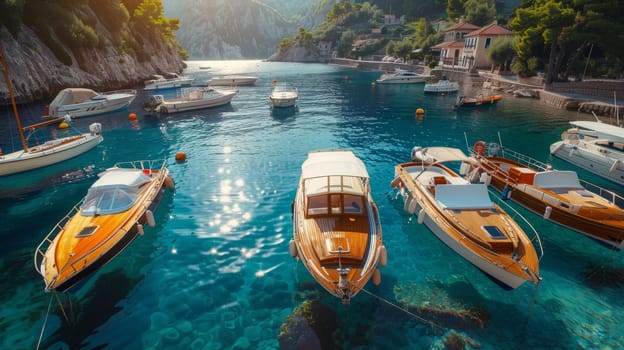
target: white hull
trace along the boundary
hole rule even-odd
[[[186,87],[191,86],[191,84],[193,79],[190,79],[186,80],[173,81],[163,82],[156,82],[148,84],[146,84],[144,89],[147,90],[171,89],[175,88]]]
[[[550,146],[551,154],[602,177],[624,186],[624,153],[620,152],[606,151],[604,147],[581,141],[574,145],[564,141],[558,141]]]
[[[134,94],[113,99],[89,101],[77,104],[61,106],[53,117],[59,117],[68,114],[73,118],[84,117],[100,114],[117,111],[121,110],[128,107],[135,97]]]
[[[429,93],[452,92],[457,92],[459,89],[459,85],[457,82],[439,81],[441,82],[430,84],[425,84],[424,91],[424,92]]]
[[[269,103],[272,107],[281,108],[291,107],[295,105],[297,101],[298,97],[296,93],[277,93],[279,94],[274,94],[269,97]]]
[[[239,86],[252,85],[256,82],[258,78],[254,77],[234,76],[216,77],[210,80],[209,83],[210,86]]]
[[[234,90],[227,91],[199,91],[191,92],[189,96],[171,100],[164,100],[161,95],[156,95],[158,99],[158,103],[153,105],[150,110],[164,114],[181,112],[194,110],[221,106],[230,103],[232,99],[238,92]]]
[[[44,147],[59,143],[59,145],[49,150],[38,152],[24,152],[23,150],[0,156],[0,176],[8,175],[44,167],[50,165],[75,157],[90,150],[99,144],[103,139],[101,135],[83,134],[79,140],[69,142],[62,144],[65,139],[59,139],[50,141],[38,147]]]
[[[526,282],[526,280],[495,265],[488,261],[483,259],[477,254],[461,243],[455,240],[440,227],[432,218],[432,213],[425,209],[424,223],[434,234],[439,239],[450,248],[472,264],[490,276],[511,288],[514,289]],[[406,200],[416,200],[407,196],[401,191],[402,196]],[[417,203],[415,213],[418,213],[421,209],[421,205]]]
[[[387,78],[383,78],[376,80],[376,83],[381,84],[408,84],[421,83],[425,83],[427,79],[431,78],[431,76],[424,76],[424,75],[420,77],[400,77],[402,78],[395,77]]]

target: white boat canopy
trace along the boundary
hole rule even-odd
[[[599,138],[607,139],[611,141],[615,141],[624,142],[624,128],[613,125],[600,122],[590,121],[571,121],[570,124],[582,128],[595,131],[598,135]]]
[[[490,209],[494,206],[488,194],[487,186],[482,183],[477,184],[464,184],[456,185],[448,184],[436,186],[435,199],[439,202],[442,207],[449,209]]]
[[[136,169],[121,169],[111,168],[102,173],[100,177],[90,188],[94,188],[123,186],[132,187],[136,187],[143,183],[151,181],[149,177],[141,171]]]
[[[336,176],[350,176],[364,178],[370,178],[363,162],[350,151],[334,150],[329,151],[324,151],[310,152],[307,158],[302,165],[302,178],[306,179],[319,177]]]
[[[92,98],[98,96],[98,93],[90,89],[84,88],[68,88],[61,90],[50,104],[50,108],[51,110],[62,106],[80,103]]]
[[[422,156],[425,162],[452,162],[457,161],[468,162],[472,159],[460,150],[461,149],[449,147],[427,147],[420,150]]]

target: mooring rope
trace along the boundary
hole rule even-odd
[[[395,308],[422,322],[423,323],[433,327],[434,328],[438,328],[441,330],[445,330],[446,328],[431,321],[419,316],[400,306],[395,304],[388,300],[371,292],[367,290],[363,288],[360,290],[379,300],[389,305],[390,306]]]
[[[40,334],[37,344],[36,349],[38,350],[40,346],[42,339],[46,326],[52,303],[53,295],[51,295],[50,298],[47,310],[45,317]]]

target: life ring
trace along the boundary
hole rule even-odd
[[[474,144],[473,149],[479,156],[481,156],[485,153],[486,147],[485,142],[481,141],[478,141]]]

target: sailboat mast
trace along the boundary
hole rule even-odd
[[[16,104],[14,97],[11,83],[9,78],[7,65],[3,51],[0,44],[0,59],[2,64],[2,68],[8,91],[13,109],[15,116],[19,132],[23,147],[23,151],[26,152],[28,151],[28,147],[24,133],[22,128],[21,123]]]

